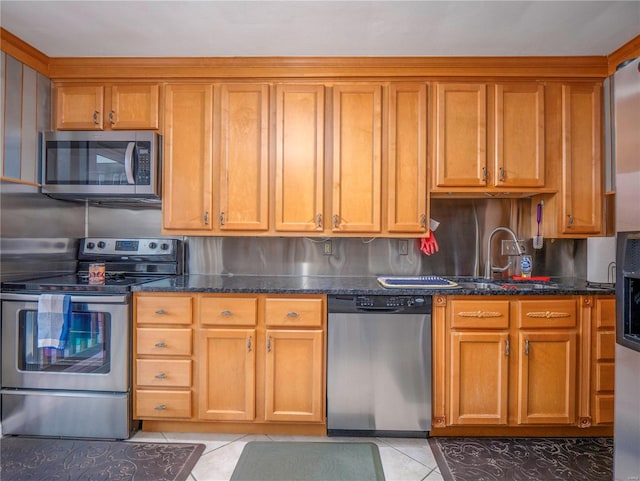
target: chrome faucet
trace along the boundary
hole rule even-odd
[[[502,231],[507,232],[511,236],[515,243],[518,255],[522,255],[524,253],[521,249],[516,234],[510,229],[506,227],[497,227],[492,230],[489,236],[487,243],[486,261],[485,265],[484,278],[487,279],[492,279],[492,272],[496,271],[499,272],[503,272],[509,268],[511,264],[511,260],[507,265],[503,267],[495,267],[492,265],[491,248],[491,244],[493,237],[497,232]]]

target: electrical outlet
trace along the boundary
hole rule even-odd
[[[325,256],[331,256],[332,254],[332,244],[331,240],[326,240],[323,245],[324,253]]]
[[[520,247],[520,253],[518,251],[515,241],[511,240],[502,240],[501,247],[501,254],[507,256],[514,256],[526,253],[526,245],[524,241],[520,240],[517,242]]]
[[[408,255],[408,240],[404,239],[399,239],[398,244],[399,255]]]

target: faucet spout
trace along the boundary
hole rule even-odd
[[[518,251],[518,255],[522,255],[523,253],[521,250],[516,234],[512,230],[507,227],[501,227],[501,226],[493,229],[489,235],[487,243],[486,256],[486,260],[484,274],[484,279],[492,279],[492,273],[494,269],[492,264],[491,247],[492,240],[495,234],[500,231],[508,233],[511,236],[515,243]],[[509,263],[506,267],[495,268],[495,270],[504,271],[509,267]]]

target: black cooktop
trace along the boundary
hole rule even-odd
[[[2,282],[2,290],[6,292],[45,292],[49,291],[76,292],[100,292],[123,293],[128,292],[131,286],[162,279],[165,276],[131,276],[118,273],[107,275],[104,284],[90,284],[88,280],[88,276],[83,274],[72,274],[49,277]]]

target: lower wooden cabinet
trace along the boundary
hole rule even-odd
[[[587,427],[605,423],[611,414],[607,407],[613,405],[613,353],[614,299],[573,296],[449,296],[435,296],[434,301],[434,427],[446,429],[461,427],[528,429],[538,427]]]
[[[593,316],[591,321],[592,333],[591,345],[592,359],[592,380],[591,384],[592,420],[593,425],[613,425],[614,417],[615,343],[615,298],[596,299],[592,307]]]
[[[236,423],[269,425],[298,424],[325,426],[325,352],[326,302],[324,296],[286,296],[255,294],[186,294],[178,297],[157,293],[137,293],[136,297],[135,382],[135,417],[144,420],[188,420],[194,423]],[[178,304],[182,309],[178,315]]]
[[[134,335],[134,352],[135,360],[133,373],[134,383],[134,417],[138,419],[191,419],[193,414],[192,398],[193,394],[193,336],[192,327],[194,298],[188,294],[156,294],[139,293],[134,296],[135,324]]]

